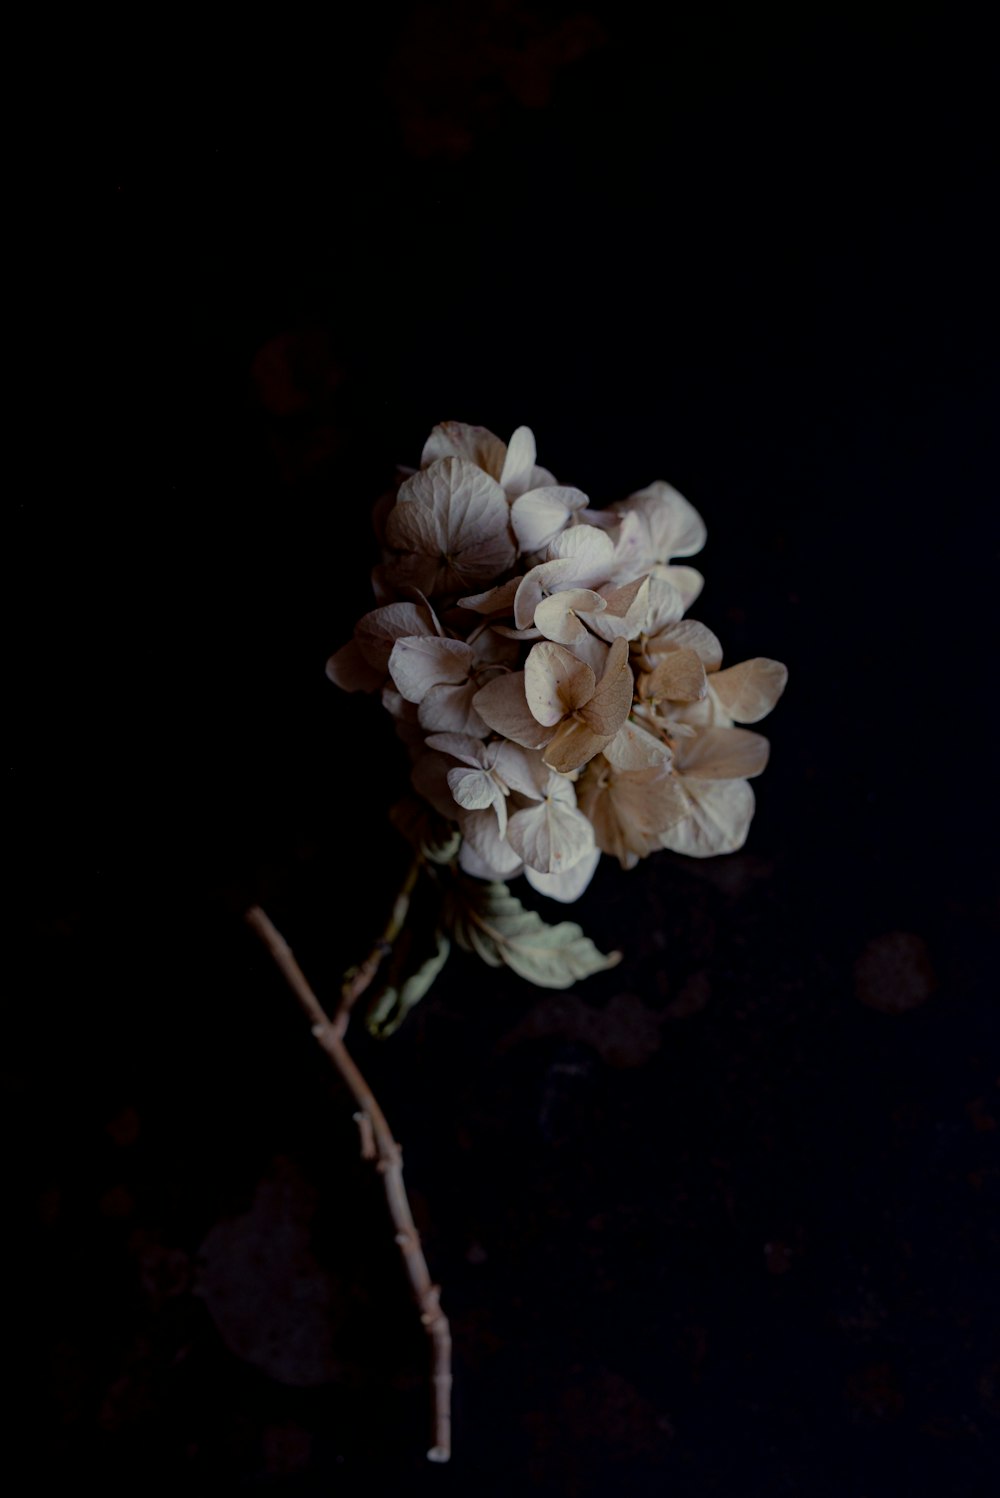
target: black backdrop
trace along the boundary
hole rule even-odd
[[[46,435],[16,515],[13,907],[23,972],[9,1010],[8,1094],[15,1261],[9,1285],[26,1330],[24,1363],[37,1462],[126,1491],[367,1492],[717,1494],[853,1497],[985,1491],[997,1443],[996,1018],[992,989],[991,588],[995,588],[994,88],[984,38],[939,12],[822,15],[683,5],[644,22],[628,6],[387,6],[313,33],[133,38],[88,99],[86,149],[66,131],[76,185],[56,214],[65,255],[43,398]],[[708,521],[707,586],[695,612],[720,634],[729,660],[772,654],[791,668],[746,850],[701,864],[661,854],[629,875],[603,865],[577,914],[624,963],[560,1002],[457,956],[424,1005],[389,1043],[355,1040],[406,1148],[409,1183],[456,1337],[456,1461],[426,1466],[425,1354],[344,1096],[239,916],[263,899],[325,994],[378,926],[404,857],[383,816],[399,766],[387,721],[326,683],[322,666],[368,604],[369,503],[442,418],[535,429],[542,461],[603,504],[661,476],[686,493]]]

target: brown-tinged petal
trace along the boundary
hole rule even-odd
[[[551,730],[542,726],[530,711],[525,694],[525,672],[514,672],[498,676],[479,689],[473,699],[474,706],[486,724],[496,732],[518,744],[533,749],[541,748],[551,738]]]
[[[524,675],[526,699],[530,710],[540,724],[552,728],[565,716],[591,700],[595,692],[595,678],[590,668],[578,660],[566,647],[544,639],[533,646],[527,658]]]
[[[352,639],[332,655],[326,664],[326,675],[332,682],[343,690],[372,692],[378,690],[384,683],[386,671],[377,669],[367,662],[356,641]]]
[[[619,637],[629,640],[635,639],[644,629],[648,618],[650,579],[643,576],[621,587],[602,589],[604,610],[584,615],[587,625],[604,640],[610,642]]]
[[[507,453],[506,443],[484,427],[457,422],[447,421],[435,426],[423,449],[420,467],[425,468],[435,461],[447,457],[456,457],[469,460],[499,481]]]
[[[667,769],[673,759],[669,746],[644,728],[628,720],[616,735],[611,739],[602,752],[614,769],[621,771],[631,771],[643,769]]]
[[[686,806],[677,779],[657,767],[618,772],[602,754],[590,762],[578,785],[579,807],[593,824],[597,845],[605,852],[618,858],[623,867],[628,868],[660,846],[660,836],[685,814]]]
[[[401,487],[397,504],[388,517],[386,529],[388,544],[397,551],[431,559],[437,567],[434,592],[468,591],[470,584],[493,579],[512,564],[516,552],[509,528],[509,508],[502,487],[486,473],[463,459],[449,457],[436,461],[407,480]]]
[[[675,761],[678,771],[686,781],[692,777],[700,779],[736,779],[749,778],[761,773],[766,766],[769,754],[769,741],[763,736],[746,729],[736,728],[709,727],[692,737],[677,741],[675,748]]]
[[[734,721],[746,723],[757,722],[771,711],[784,690],[788,675],[787,668],[780,662],[766,658],[754,658],[713,674],[711,685],[723,708]]]
[[[641,696],[653,701],[662,700],[684,703],[700,701],[707,695],[708,687],[705,668],[696,652],[689,648],[675,651],[668,651],[659,656],[654,670],[641,681]]]
[[[609,738],[616,734],[627,719],[633,698],[633,678],[629,663],[628,642],[619,637],[611,645],[603,675],[583,709],[582,716],[593,731]]]

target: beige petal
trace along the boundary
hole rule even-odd
[[[637,578],[625,586],[603,590],[606,611],[586,614],[586,623],[595,633],[608,642],[620,637],[629,640],[635,640],[645,627],[648,616],[648,605],[650,582],[649,578]]]
[[[458,820],[463,836],[463,845],[460,855],[460,863],[464,870],[478,877],[504,880],[514,877],[521,870],[521,859],[500,831],[497,819],[492,810],[466,812],[459,811]]]
[[[551,738],[551,730],[544,728],[532,714],[526,700],[524,671],[498,676],[479,689],[472,700],[476,710],[489,727],[515,743],[533,749],[541,748]]]
[[[706,528],[703,520],[691,504],[675,488],[663,481],[657,481],[613,506],[620,513],[635,513],[640,515],[648,529],[651,552],[655,561],[665,563],[672,557],[692,555],[703,548],[706,538]]]
[[[710,727],[692,737],[677,741],[675,752],[676,765],[686,782],[689,778],[708,779],[736,779],[749,778],[761,773],[767,764],[770,742],[764,737],[747,729]]]
[[[396,641],[407,636],[439,635],[442,631],[429,605],[410,602],[396,602],[378,608],[364,615],[355,627],[355,639],[362,654],[371,666],[385,673],[388,669],[389,656]]]
[[[456,684],[467,680],[473,664],[473,651],[465,642],[434,636],[411,636],[395,641],[389,659],[389,672],[397,688],[409,701],[420,703],[432,686],[442,683]]]
[[[332,682],[343,690],[372,692],[378,690],[385,680],[385,671],[377,669],[367,662],[356,641],[352,639],[331,656],[326,665],[326,675]]]
[[[458,458],[442,458],[404,482],[386,524],[387,543],[397,551],[430,557],[440,571],[434,591],[468,591],[470,584],[491,580],[508,568],[514,560],[515,549],[509,526],[509,507],[503,490],[495,480],[471,463]]]
[[[417,757],[411,771],[411,783],[415,791],[446,819],[454,823],[457,809],[446,777],[451,763],[441,754],[428,751]]]
[[[499,481],[506,457],[506,444],[485,427],[449,421],[436,426],[425,444],[421,459],[421,467],[425,468],[435,461],[447,457],[457,457],[469,460]]]
[[[660,837],[661,847],[692,857],[706,857],[732,852],[744,845],[755,806],[752,788],[745,780],[716,781],[695,780],[681,782],[687,814]]]
[[[493,767],[497,775],[510,790],[531,800],[540,800],[547,794],[550,777],[550,772],[537,751],[529,750],[509,741],[499,741],[496,745],[495,758]]]
[[[577,615],[582,612],[596,619],[606,606],[604,598],[592,590],[570,588],[543,598],[535,609],[534,622],[548,640],[569,645],[584,637],[587,632]]]
[[[579,807],[593,824],[598,846],[605,852],[618,858],[623,867],[633,867],[638,858],[646,856],[660,846],[661,835],[685,814],[686,805],[677,779],[656,767],[618,773],[602,755],[590,762],[578,785]]]
[[[623,726],[602,751],[604,756],[616,770],[629,771],[654,768],[662,770],[669,767],[672,756],[668,745],[641,726],[627,720]]]
[[[473,736],[461,733],[443,732],[430,735],[426,740],[427,748],[451,756],[467,767],[479,769],[488,769],[486,749],[481,740]]]
[[[701,660],[707,671],[712,672],[718,669],[722,659],[722,647],[714,633],[699,621],[691,619],[681,619],[667,625],[650,638],[648,648],[650,654],[671,650],[693,650]]]
[[[563,721],[542,751],[544,762],[554,770],[567,776],[584,765],[605,747],[613,735],[595,733],[578,712]]]
[[[481,614],[508,613],[513,610],[514,598],[522,579],[514,578],[483,592],[458,599],[458,605]]]
[[[441,683],[431,686],[418,706],[418,720],[426,732],[433,733],[486,736],[489,728],[475,709],[474,698],[478,688],[476,682],[470,679],[456,684]]]
[[[590,823],[576,808],[547,799],[537,805],[516,812],[509,817],[507,839],[526,865],[542,873],[559,873],[571,868],[591,853],[594,846],[594,833]]]
[[[657,565],[654,575],[661,577],[675,587],[681,596],[685,612],[694,603],[704,588],[704,577],[697,569],[683,565],[673,565],[663,566]]]
[[[554,537],[546,549],[546,561],[569,560],[575,564],[575,579],[579,586],[593,586],[600,582],[607,581],[614,553],[614,546],[606,532],[588,524],[579,524],[563,531]]]
[[[576,582],[576,564],[572,557],[539,564],[529,571],[520,582],[514,600],[514,619],[518,630],[525,630],[533,625],[535,611],[542,600],[550,594],[574,586]]]
[[[680,592],[665,577],[654,575],[650,577],[647,614],[643,627],[643,632],[651,637],[660,635],[666,629],[681,619],[684,611],[684,603]]]
[[[643,680],[642,695],[651,701],[664,700],[683,703],[700,701],[707,695],[708,687],[705,669],[697,653],[689,649],[666,652],[660,656],[652,673]]]
[[[746,723],[756,723],[771,711],[784,690],[788,675],[787,669],[782,663],[766,658],[754,658],[713,674],[711,685],[723,708],[734,721]]]
[[[539,723],[551,728],[566,715],[591,700],[595,691],[594,673],[564,646],[545,640],[534,645],[528,655],[525,667],[525,690],[528,706]]]

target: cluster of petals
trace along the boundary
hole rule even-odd
[[[459,864],[471,876],[504,881],[522,874],[541,893],[568,903],[584,891],[603,852],[627,867],[660,848],[702,857],[733,851],[744,843],[755,806],[750,780],[766,767],[769,742],[750,728],[774,707],[788,676],[781,663],[761,657],[722,669],[722,646],[708,626],[686,616],[704,581],[685,560],[705,545],[705,525],[692,504],[661,480],[601,510],[538,464],[533,432],[520,426],[507,444],[485,428],[448,421],[434,428],[423,449],[421,464],[382,505],[376,524],[383,554],[372,576],[377,605],[358,622],[351,640],[330,659],[326,672],[341,688],[379,693],[410,756],[413,789],[461,832]]]

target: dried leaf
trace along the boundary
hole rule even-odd
[[[464,949],[477,954],[491,966],[506,965],[523,978],[541,987],[563,989],[584,978],[617,965],[621,958],[621,953],[602,954],[577,924],[566,921],[550,926],[535,912],[525,909],[504,884],[459,881],[450,896],[448,915],[454,937]]]
[[[434,932],[434,950],[418,967],[403,980],[400,986],[388,986],[371,1002],[366,1015],[366,1027],[372,1035],[381,1038],[391,1035],[400,1025],[410,1010],[424,997],[443,968],[450,954],[451,944],[447,935],[439,930]]]

